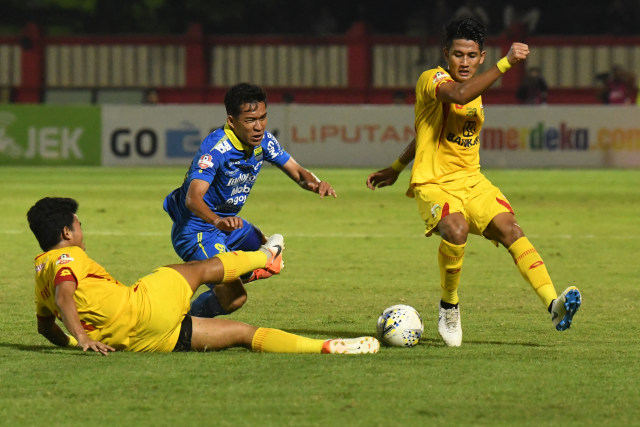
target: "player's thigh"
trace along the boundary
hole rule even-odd
[[[417,204],[419,213],[425,224],[425,233],[428,237],[432,232],[439,232],[436,228],[442,219],[453,213],[459,212],[466,216],[465,209],[460,196],[456,191],[448,190],[445,186],[433,184],[428,184],[414,187],[414,194]]]
[[[227,244],[227,233],[217,230],[210,231],[205,231],[197,233],[193,238],[192,247],[192,252],[188,259],[189,261],[194,260],[203,260],[211,258],[221,253],[228,251]]]
[[[226,348],[239,346],[251,349],[252,340],[257,328],[251,325],[245,323],[227,319],[217,318],[206,318],[192,317],[192,329],[191,350],[196,351],[219,350]]]
[[[469,223],[471,232],[475,234],[482,235],[494,218],[501,213],[507,213],[514,214],[513,210],[508,200],[502,193],[499,188],[492,184],[486,177],[473,187],[466,205]]]
[[[181,323],[189,309],[190,301],[193,292],[185,278],[174,269],[163,267],[151,274],[142,278],[134,284],[135,293],[140,295],[140,304],[135,337],[131,338],[131,351],[172,351],[178,338]]]

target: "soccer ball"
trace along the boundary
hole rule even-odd
[[[377,337],[384,345],[399,347],[412,347],[417,345],[424,331],[423,323],[420,314],[411,306],[399,304],[388,307],[382,313],[378,319],[377,324]]]

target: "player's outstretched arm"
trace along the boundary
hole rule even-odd
[[[513,43],[505,57],[498,61],[496,65],[488,69],[484,72],[476,75],[469,79],[463,82],[447,82],[440,85],[437,95],[437,99],[442,102],[464,105],[481,95],[512,66],[526,59],[530,52],[528,45],[521,43]]]
[[[331,184],[325,181],[322,181],[318,178],[310,171],[298,164],[292,156],[281,168],[288,176],[304,189],[319,194],[321,199],[327,196],[332,196],[336,199],[337,195]]]
[[[58,284],[55,291],[55,299],[56,305],[60,311],[63,322],[68,331],[73,335],[77,341],[79,346],[85,351],[91,349],[104,355],[108,355],[109,351],[115,351],[114,348],[101,342],[90,339],[87,335],[80,321],[76,305],[73,297],[77,284],[72,281],[65,281]]]
[[[368,176],[366,184],[369,189],[373,190],[377,187],[383,187],[391,185],[395,183],[401,172],[415,157],[415,137],[405,148],[399,157],[393,163],[390,167],[374,172]]]

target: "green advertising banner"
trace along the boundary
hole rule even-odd
[[[0,104],[0,165],[101,165],[101,121],[100,106],[61,106],[39,105],[12,105]]]

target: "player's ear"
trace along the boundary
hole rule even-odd
[[[228,115],[227,118],[227,125],[233,130],[235,130],[235,126],[234,124],[233,117],[232,115]]]
[[[72,236],[72,232],[70,228],[68,226],[64,226],[60,236],[61,237],[60,240],[70,240]]]
[[[481,51],[480,56],[479,64],[483,64],[486,57],[486,50],[482,50],[484,51]]]

